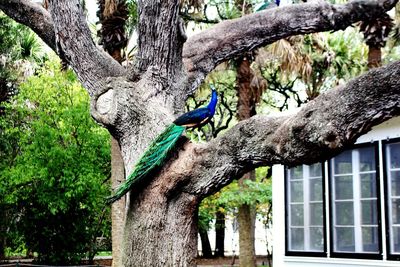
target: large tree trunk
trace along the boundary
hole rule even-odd
[[[126,231],[130,235],[125,237],[125,254],[123,260],[122,266],[195,266],[195,259],[197,255],[197,215],[198,199],[192,195],[183,193],[168,195],[160,194],[155,190],[146,190],[131,203],[127,218]]]
[[[239,121],[247,119],[255,115],[256,113],[256,100],[260,99],[261,90],[257,90],[258,88],[251,88],[251,82],[254,76],[250,67],[251,63],[246,56],[237,60],[238,67],[237,72],[237,83],[238,93],[237,91],[238,99],[237,116]],[[238,209],[239,239],[240,265],[246,267],[256,267],[256,259],[254,243],[255,223],[255,208],[243,203]],[[244,184],[245,179],[250,179],[254,180],[255,175],[254,170],[240,178],[239,184],[243,190],[247,190]]]
[[[334,5],[324,2],[300,4],[256,13],[237,20],[227,21],[192,37],[183,45],[186,39],[179,18],[179,1],[139,0],[139,34],[137,63],[127,70],[108,55],[97,48],[92,39],[78,0],[63,1],[51,0],[48,12],[34,2],[23,0],[0,1],[0,8],[19,21],[31,26],[53,48],[64,54],[91,97],[91,113],[95,120],[104,125],[120,143],[127,176],[132,170],[135,162],[152,139],[183,110],[185,101],[217,64],[284,37],[312,32],[341,29],[361,19],[380,15],[393,7],[395,0],[371,1],[351,1],[343,5]],[[146,177],[145,183],[131,190],[124,237],[124,254],[120,266],[195,266],[197,243],[196,217],[200,200],[218,190],[256,167],[275,164],[295,165],[302,163],[313,163],[336,155],[354,143],[359,136],[381,122],[400,114],[400,62],[396,62],[387,67],[376,69],[352,81],[346,86],[332,90],[311,101],[296,114],[278,117],[254,116],[241,122],[207,144],[196,144],[185,141],[175,148],[176,154],[152,177]]]

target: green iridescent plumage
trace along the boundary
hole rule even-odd
[[[172,124],[163,131],[151,144],[140,159],[136,165],[134,170],[128,177],[125,182],[120,185],[113,196],[109,197],[107,200],[108,203],[112,203],[116,201],[126,194],[127,192],[131,190],[133,185],[139,182],[148,175],[151,171],[160,166],[164,163],[164,159],[168,156],[169,152],[175,147],[175,144],[185,129],[185,127],[173,124]]]

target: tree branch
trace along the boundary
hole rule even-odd
[[[241,18],[222,22],[188,39],[184,46],[183,53],[183,58],[186,69],[189,75],[190,88],[188,88],[191,94],[208,73],[215,68],[215,66],[222,62],[235,57],[247,51],[250,51],[278,40],[289,36],[323,31],[344,29],[357,21],[369,19],[380,16],[385,12],[389,10],[396,4],[398,0],[355,0],[343,5],[335,5],[323,2],[292,5],[270,9],[260,12],[248,15]]]
[[[352,80],[345,86],[333,89],[311,101],[296,114],[292,115],[276,117],[266,116],[255,116],[239,123],[224,134],[208,143],[203,145],[186,142],[183,150],[179,151],[179,158],[171,163],[163,173],[175,174],[174,183],[179,183],[183,191],[203,197],[216,191],[255,167],[277,164],[283,164],[291,166],[305,163],[309,164],[330,158],[348,147],[356,141],[358,137],[370,130],[373,126],[400,114],[400,60],[384,67],[372,70],[361,76]]]
[[[106,77],[116,77],[125,75],[125,69],[108,54],[96,46],[91,37],[91,33],[86,23],[82,8],[78,0],[65,1],[57,0],[50,0],[49,10],[53,20],[58,51],[63,54],[75,71],[88,92],[92,96],[98,91]]]
[[[40,4],[32,2],[28,0],[2,0],[0,3],[0,8],[3,12],[16,21],[29,27],[50,47],[56,52],[56,45],[52,19],[48,11],[41,6]]]

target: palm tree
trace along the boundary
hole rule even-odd
[[[98,32],[100,39],[99,44],[116,60],[121,63],[123,61],[122,50],[126,47],[128,40],[125,32],[126,22],[128,18],[128,10],[125,0],[98,0],[99,9],[97,14],[101,28]],[[112,266],[117,266],[121,255],[125,216],[125,198],[121,198],[120,200],[113,203],[111,211],[112,225],[112,255],[113,259]],[[119,144],[111,135],[111,182],[112,188],[115,188],[125,180],[125,172],[124,165]]]
[[[125,30],[126,26],[126,22],[128,18],[128,8],[125,0],[98,0],[99,9],[97,14],[102,28],[98,31],[98,35],[100,38],[99,42],[108,53],[115,59],[119,62],[123,62],[122,54],[122,50],[126,47],[128,40]]]
[[[388,14],[386,14],[379,18],[371,20],[361,22],[360,26],[360,30],[364,35],[365,42],[368,46],[369,50],[368,55],[368,67],[371,68],[378,67],[381,65],[382,57],[381,48],[385,46],[389,34],[393,26],[392,20]]]
[[[389,49],[393,50],[392,49],[392,48],[399,45],[400,43],[400,3],[397,3],[397,4],[395,7],[394,25],[393,27],[392,36],[391,34]]]

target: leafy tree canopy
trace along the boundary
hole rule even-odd
[[[20,86],[20,92],[6,107],[4,116],[0,118],[0,137],[2,141],[0,156],[3,159],[0,164],[0,189],[3,203],[19,207],[18,229],[23,237],[29,250],[37,252],[39,261],[54,264],[77,263],[85,253],[93,250],[92,241],[100,231],[108,231],[108,225],[102,219],[105,211],[103,198],[109,194],[109,188],[105,183],[110,173],[108,135],[106,130],[95,124],[88,113],[88,97],[71,71],[59,72],[60,66],[52,61],[44,65],[37,75],[30,78]]]

